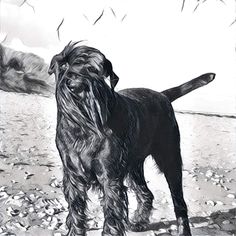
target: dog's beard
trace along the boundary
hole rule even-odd
[[[89,91],[84,91],[80,94],[74,93],[66,84],[63,80],[58,83],[56,90],[56,94],[58,109],[64,116],[72,122],[79,126],[82,132],[86,132],[91,131],[96,134],[100,135],[104,134],[106,126],[107,121],[110,114],[110,107],[108,102],[113,100],[113,95],[111,91],[107,86],[104,81],[97,79],[93,80],[95,81],[88,81]]]

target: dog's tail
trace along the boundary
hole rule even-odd
[[[179,86],[175,87],[162,91],[163,94],[168,97],[168,99],[172,102],[190,92],[198,88],[206,85],[215,79],[215,74],[213,73],[206,73],[208,74],[204,74],[183,84]]]

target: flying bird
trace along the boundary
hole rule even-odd
[[[57,33],[59,41],[60,39],[60,28],[62,25],[64,21],[64,17],[57,28]]]

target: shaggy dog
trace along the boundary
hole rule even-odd
[[[56,143],[63,165],[64,179],[63,177],[64,194],[68,204],[69,214],[66,221],[69,231],[67,235],[73,236],[78,235],[86,235],[86,227],[87,192],[90,187],[98,189],[103,193],[102,203],[104,214],[104,223],[102,235],[124,236],[126,230],[141,231],[148,225],[154,196],[146,184],[143,167],[145,158],[151,155],[159,168],[164,174],[172,196],[178,229],[178,235],[191,236],[186,204],[184,200],[182,186],[182,163],[180,149],[180,135],[171,102],[189,92],[214,80],[215,74],[211,73],[205,74],[182,85],[164,91],[160,93],[152,90],[143,88],[127,89],[117,92],[114,89],[119,79],[113,70],[111,62],[97,49],[85,46],[79,46],[75,43],[69,43],[62,52],[53,57],[49,70],[50,74],[55,73],[56,81],[56,96],[58,112],[57,122]],[[137,208],[132,219],[128,218],[128,208],[127,187],[123,185],[126,178],[128,187],[136,193],[137,203]],[[109,86],[104,80],[109,79]]]

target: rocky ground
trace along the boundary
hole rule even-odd
[[[0,92],[0,235],[35,236],[48,236],[52,235],[59,236],[65,234],[65,217],[67,213],[66,206],[61,189],[62,174],[61,169],[61,163],[54,145],[56,113],[54,98],[44,98],[39,96]],[[176,113],[181,132],[184,169],[184,188],[185,198],[188,205],[193,235],[236,235],[236,229],[236,131],[236,119]],[[151,158],[146,161],[145,170],[148,183],[155,196],[154,207],[149,231],[140,233],[129,232],[127,236],[135,236],[176,235],[173,207],[167,185],[163,177],[153,165]],[[98,200],[92,193],[89,205],[90,210],[89,223],[90,229],[88,236],[100,235],[102,224],[102,214]],[[131,215],[136,205],[133,194],[129,193]]]

